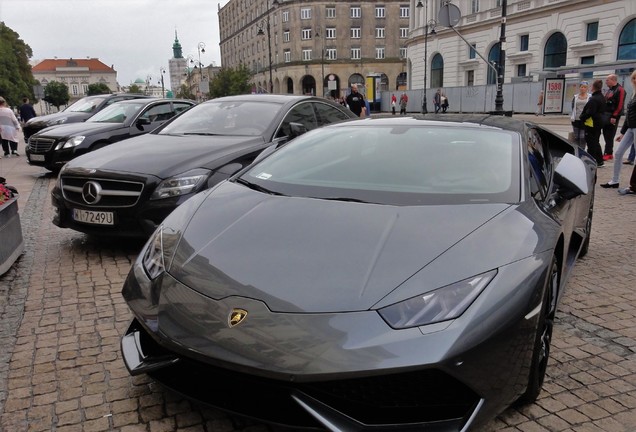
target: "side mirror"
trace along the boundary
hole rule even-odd
[[[566,198],[571,199],[578,196],[587,194],[589,190],[587,179],[587,169],[584,162],[580,159],[572,154],[566,153],[559,162],[556,168],[554,177],[555,183],[558,187],[559,194]]]
[[[151,124],[151,121],[147,118],[139,118],[136,122],[136,126],[139,130],[143,130],[145,128],[143,127]]]
[[[290,139],[301,135],[307,132],[307,129],[303,124],[294,122],[290,122]]]

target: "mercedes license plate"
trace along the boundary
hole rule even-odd
[[[114,225],[114,216],[113,212],[95,211],[86,210],[78,209],[73,209],[73,218],[75,221],[89,224],[102,225]]]
[[[45,155],[35,154],[30,154],[29,156],[30,160],[35,161],[45,161]]]

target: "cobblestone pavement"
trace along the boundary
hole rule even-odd
[[[39,175],[27,200],[20,211],[27,250],[9,272],[0,278],[0,431],[120,431],[125,432],[198,431],[271,431],[271,427],[198,406],[162,388],[145,377],[129,377],[121,358],[119,342],[131,316],[120,294],[122,285],[141,243],[100,243],[73,231],[59,229],[51,224],[52,208],[49,195],[55,179],[49,175]],[[481,430],[488,432],[535,431],[636,431],[636,267],[633,250],[636,240],[636,198],[597,187],[593,232],[589,255],[578,262],[558,314],[548,372],[538,403],[522,408],[510,408]],[[599,183],[611,177],[611,163],[599,170]],[[632,166],[624,165],[621,175],[621,182],[626,184]]]

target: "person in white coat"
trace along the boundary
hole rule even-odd
[[[8,156],[12,154],[19,157],[17,150],[18,142],[18,132],[20,129],[20,124],[14,112],[9,108],[5,99],[0,96],[0,132],[2,147],[4,152],[4,156]]]
[[[582,121],[579,118],[584,108],[591,96],[591,95],[588,91],[589,83],[586,81],[581,81],[579,87],[579,93],[574,96],[572,100],[572,112],[570,118],[573,130],[573,142],[583,149],[586,147],[585,138],[585,128]]]

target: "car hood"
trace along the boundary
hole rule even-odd
[[[64,124],[66,123],[81,122],[85,120],[93,115],[93,113],[73,112],[66,112],[62,111],[57,113],[40,116],[34,118],[28,121],[27,125],[30,126],[39,126],[37,127],[47,126],[51,123],[63,118],[67,119]]]
[[[87,135],[104,132],[115,130],[127,127],[120,123],[100,123],[83,122],[79,123],[64,124],[48,128],[42,131],[37,134],[38,137],[52,137],[56,138],[67,137],[82,135]]]
[[[218,300],[232,295],[262,300],[272,311],[322,313],[368,310],[427,265],[456,246],[472,233],[513,206],[506,204],[411,206],[406,207],[267,195],[231,182],[224,182],[214,189],[193,215],[184,232],[168,269],[169,273],[180,282],[205,295]],[[455,255],[468,263],[456,262],[447,270],[447,280],[430,280],[402,293],[408,298],[473,275],[477,266],[490,269],[516,258],[501,247],[493,265],[479,258],[480,250],[472,250],[474,266],[466,256]],[[509,240],[517,247],[527,241],[523,233],[518,240]],[[508,239],[518,236],[509,233]]]
[[[256,151],[260,147],[264,147],[264,140],[260,137],[230,136],[181,136],[150,134],[140,136],[124,140],[105,147],[96,152],[91,152],[74,159],[67,164],[65,170],[79,169],[84,170],[89,169],[156,176],[163,179],[190,169],[201,167],[214,168],[214,164],[225,156],[246,148],[254,147]]]

